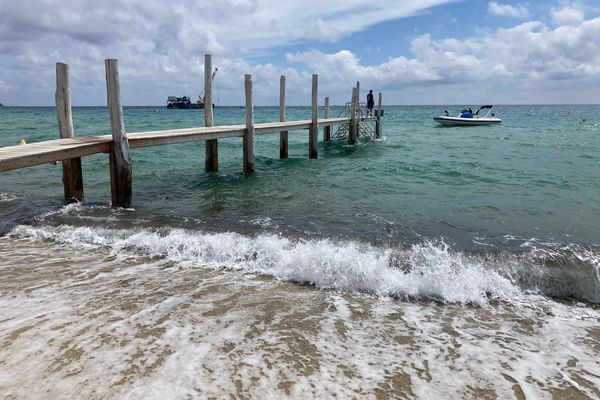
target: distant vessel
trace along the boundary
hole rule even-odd
[[[172,109],[205,109],[205,100],[201,93],[198,97],[198,100],[194,103],[191,102],[191,99],[187,96],[178,97],[176,96],[168,96],[167,103],[167,108]],[[211,76],[211,83],[215,79],[218,69],[219,68],[215,68]],[[214,102],[212,106],[213,110],[215,107]]]
[[[492,105],[484,105],[479,108],[473,116],[471,109],[463,109],[458,117],[450,117],[446,111],[446,116],[433,117],[433,120],[444,126],[475,126],[496,124],[501,123],[501,119],[497,117],[492,113],[491,114]],[[483,117],[479,116],[479,112],[484,109],[488,109],[488,111]]]
[[[169,96],[167,100],[167,108],[172,109],[204,109],[205,105],[204,99],[200,98],[193,104],[188,96],[176,97],[178,96]],[[214,102],[212,107],[215,107]]]

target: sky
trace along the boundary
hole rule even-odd
[[[54,105],[55,62],[69,63],[73,106],[106,106],[105,59],[118,58],[122,99],[125,106],[164,106],[168,96],[189,95],[194,101],[204,88],[204,54],[212,54],[213,66],[218,68],[213,85],[213,101],[223,106],[244,104],[244,74],[253,74],[254,105],[279,105],[279,76],[286,75],[286,105],[310,105],[311,74],[319,74],[319,99],[329,96],[332,104],[343,104],[350,99],[353,86],[359,81],[363,100],[368,89],[383,93],[383,104],[557,104],[600,103],[600,0],[496,1],[474,0],[173,0],[0,0],[0,103],[10,106]]]

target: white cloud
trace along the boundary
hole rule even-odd
[[[161,105],[167,95],[182,94],[197,95],[203,86],[203,54],[212,52],[214,65],[219,67],[214,93],[226,104],[243,104],[243,75],[253,73],[257,105],[277,103],[279,75],[287,75],[288,104],[309,104],[310,74],[319,73],[319,90],[339,105],[348,99],[352,85],[358,80],[366,87],[383,91],[387,103],[445,103],[479,101],[526,102],[544,102],[574,93],[586,101],[600,102],[600,94],[595,90],[600,84],[600,18],[585,19],[575,6],[552,9],[551,16],[558,26],[532,21],[463,39],[447,38],[437,39],[428,34],[417,35],[411,42],[412,55],[397,56],[389,46],[386,50],[392,53],[387,61],[373,65],[344,48],[330,54],[317,50],[286,54],[286,66],[252,63],[253,57],[281,51],[281,47],[309,39],[314,46],[340,38],[382,21],[415,14],[447,0],[389,2],[382,0],[345,0],[289,2],[259,0],[224,0],[209,4],[204,2],[144,0],[94,2],[79,0],[46,1],[22,0],[19,7],[8,6],[6,0],[0,2],[0,102],[15,104],[54,104],[54,62],[61,61],[70,63],[73,104],[92,105],[105,103],[104,58],[119,58],[123,100],[126,105]],[[505,4],[490,2],[488,8],[506,12]],[[509,6],[523,15],[524,6]]]
[[[554,8],[551,11],[551,16],[557,25],[575,25],[580,23],[585,20],[585,15],[582,9],[575,5],[567,6],[558,9]]]
[[[320,71],[324,81],[336,81],[349,87],[358,79],[368,87],[381,88],[397,102],[414,103],[418,101],[432,103],[470,102],[472,96],[483,102],[495,100],[506,102],[573,102],[575,98],[548,98],[543,93],[550,91],[569,93],[586,92],[585,96],[595,96],[596,101],[600,98],[592,89],[600,84],[600,41],[596,40],[600,35],[600,18],[585,21],[577,26],[563,26],[552,29],[541,22],[527,22],[508,29],[500,29],[487,35],[463,39],[447,39],[435,40],[428,34],[417,37],[411,43],[414,58],[395,57],[380,65],[364,66],[356,56],[347,50],[331,54],[323,54],[316,51],[289,55],[287,60],[304,63],[314,70]],[[404,97],[411,92],[412,98]]]
[[[529,17],[529,12],[527,8],[523,5],[514,6],[509,4],[504,4],[493,1],[488,4],[488,10],[491,14],[501,16],[517,18],[524,19]]]
[[[215,63],[222,65],[219,82],[223,87],[242,85],[244,72],[271,71],[272,67],[249,64],[245,59],[271,52],[275,48],[305,41],[330,42],[380,22],[413,15],[434,6],[457,0],[413,0],[391,3],[384,0],[332,0],[325,2],[321,0],[287,1],[271,0],[222,0],[215,2],[176,0],[167,2],[160,0],[102,0],[21,0],[17,3],[7,0],[0,1],[0,79],[21,90],[5,94],[14,96],[16,101],[28,104],[53,104],[54,62],[63,61],[71,65],[73,99],[80,104],[100,104],[104,101],[103,62],[104,58],[119,58],[124,101],[137,104],[161,104],[166,93],[190,92],[202,82],[204,53],[213,53]],[[154,88],[156,94],[152,97],[149,87]]]

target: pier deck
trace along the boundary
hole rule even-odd
[[[102,135],[100,136],[85,136],[57,139],[41,142],[0,148],[0,172],[18,169],[100,153],[110,153],[113,139],[111,135]],[[236,137],[243,137],[247,125],[241,124],[209,127],[199,127],[167,130],[127,133],[130,148],[146,147],[178,143]],[[264,134],[284,131],[305,130],[310,128],[312,121],[308,120],[261,123],[255,125],[255,134]],[[329,126],[348,123],[349,118],[329,118],[317,120],[319,127]]]
[[[56,90],[55,94],[59,139],[0,148],[0,172],[13,170],[62,161],[64,195],[67,202],[83,202],[84,196],[81,157],[102,153],[108,153],[112,207],[132,208],[132,161],[129,148],[137,148],[197,141],[205,141],[205,172],[218,172],[218,140],[236,137],[242,138],[242,164],[244,173],[253,173],[256,168],[254,149],[255,135],[270,134],[279,134],[279,159],[288,158],[288,135],[289,131],[308,130],[308,155],[310,159],[318,159],[318,142],[319,128],[323,127],[323,141],[331,141],[331,126],[338,125],[347,129],[349,145],[354,145],[360,132],[359,126],[374,125],[377,139],[380,132],[381,92],[379,96],[379,112],[375,117],[361,113],[357,86],[353,88],[352,101],[345,106],[352,112],[330,119],[329,97],[325,97],[324,118],[318,119],[318,74],[312,74],[311,100],[311,120],[286,121],[285,110],[285,76],[280,77],[279,121],[254,124],[253,88],[252,75],[244,74],[245,109],[246,119],[245,124],[214,126],[213,110],[211,106],[204,109],[204,127],[199,127],[141,132],[126,132],[123,115],[117,59],[105,59],[108,112],[111,130],[111,135],[81,136],[76,138],[72,115],[68,64],[56,63]],[[205,57],[205,104],[212,104],[212,58],[208,53]]]

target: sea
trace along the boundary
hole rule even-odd
[[[600,399],[600,105],[538,105],[496,106],[493,110],[503,123],[494,126],[438,127],[431,118],[443,113],[458,114],[460,106],[384,106],[382,139],[350,145],[343,141],[324,142],[319,132],[319,159],[308,159],[308,131],[289,132],[289,159],[279,159],[279,134],[255,136],[256,173],[242,173],[242,138],[219,139],[219,172],[204,172],[204,142],[131,149],[133,176],[133,209],[111,208],[108,154],[82,157],[85,200],[65,205],[60,162],[0,173],[0,399]],[[0,107],[0,147],[57,139],[59,135],[53,107]],[[125,107],[124,117],[127,133],[204,126],[202,110],[170,110],[158,107]],[[74,107],[75,136],[111,133],[106,107]],[[215,125],[244,124],[244,108],[216,106],[214,114]],[[278,107],[255,107],[255,123],[279,121]],[[286,120],[310,119],[310,107],[287,107]],[[333,106],[331,115],[338,116],[343,108]]]

